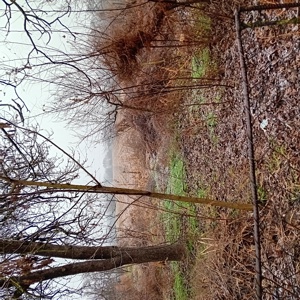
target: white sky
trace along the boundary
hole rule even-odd
[[[87,164],[91,173],[96,174],[98,179],[104,177],[101,173],[104,148],[102,144],[97,145],[85,142],[79,144],[80,140],[76,137],[76,133],[67,128],[67,123],[62,120],[58,120],[52,116],[47,114],[43,114],[43,105],[50,102],[55,92],[55,86],[40,82],[34,82],[30,79],[24,81],[18,88],[18,93],[31,111],[24,117],[32,122],[36,122],[41,128],[53,133],[52,140],[67,151],[74,147],[82,160],[88,159]],[[7,35],[6,17],[0,17],[0,40],[1,66],[4,66],[7,71],[14,68],[19,68],[25,65],[28,52],[30,51],[31,47],[30,41],[24,32],[23,27],[24,17],[19,13],[14,9],[10,23],[10,31]],[[55,26],[52,26],[53,33],[49,42],[47,36],[42,37],[33,31],[32,35],[37,44],[41,46],[41,49],[50,48],[53,55],[57,54],[61,50],[69,53],[73,51],[70,41],[74,39],[64,28],[56,26],[59,30],[64,29],[65,33],[55,33]],[[63,23],[71,30],[84,33],[84,28],[88,28],[90,20],[88,15],[75,13],[71,13],[62,19]],[[0,86],[1,100],[4,98],[8,99],[13,97],[11,89]],[[54,69],[50,69],[41,75],[44,80],[49,76],[53,76]],[[52,6],[52,2],[49,1],[49,9],[43,6],[43,10],[58,9],[59,5]],[[0,12],[4,11],[4,4],[0,1]],[[29,70],[29,75],[34,74],[36,69]],[[44,50],[47,54],[51,51]],[[24,1],[18,1],[19,4]],[[83,38],[82,34],[79,38]]]
[[[100,144],[96,145],[88,144],[85,141],[78,146],[78,140],[70,129],[66,128],[67,124],[64,120],[59,121],[51,116],[43,114],[43,105],[51,100],[55,87],[41,82],[33,82],[27,79],[18,89],[19,94],[24,100],[30,111],[28,114],[25,114],[25,118],[37,123],[41,128],[53,133],[52,140],[67,151],[71,148],[76,149],[81,159],[87,158],[87,162],[89,167],[89,171],[95,175],[99,179],[103,178],[102,167],[103,154],[105,146]],[[7,35],[7,26],[5,17],[0,17],[0,61],[1,65],[0,72],[0,76],[12,69],[24,66],[30,46],[30,42],[23,30],[23,15],[14,10],[10,23],[10,31]],[[53,34],[49,43],[45,45],[46,36],[40,39],[34,32],[33,36],[39,45],[43,47],[48,47],[62,49],[66,52],[72,51],[69,41],[73,39],[70,35],[63,33],[57,33]],[[81,15],[82,19],[78,14],[70,14],[63,19],[64,24],[70,28],[80,32],[84,30],[82,26],[89,26],[89,20],[87,16]],[[9,88],[0,86],[0,100],[5,100],[8,102],[13,95]],[[82,279],[81,275],[72,280],[72,286],[76,287],[80,286]],[[47,79],[47,74],[52,75],[52,71],[43,73],[43,79]],[[1,15],[5,7],[1,0],[0,5]],[[88,299],[83,296],[78,297],[72,296],[72,299]],[[53,2],[49,1],[49,11]],[[85,24],[81,22],[85,19]],[[24,1],[18,1],[19,4]]]

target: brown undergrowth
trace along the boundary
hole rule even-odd
[[[167,165],[167,156],[169,143],[175,133],[185,162],[187,182],[187,192],[194,195],[201,189],[214,198],[226,201],[251,201],[249,182],[245,125],[241,95],[239,63],[235,41],[233,10],[237,4],[250,5],[254,1],[211,1],[209,6],[201,7],[211,19],[209,38],[196,25],[195,16],[199,16],[199,9],[175,8],[169,3],[149,3],[141,5],[141,1],[135,1],[135,8],[112,14],[111,23],[96,41],[95,48],[101,55],[101,61],[112,73],[112,101],[121,107],[118,113],[116,127],[118,134],[114,157],[122,168],[116,171],[118,184],[147,189],[152,189],[150,168],[151,162]],[[299,85],[299,53],[294,45],[299,44],[299,32],[293,28],[290,32],[287,28],[261,29],[245,32],[243,36],[245,44],[250,83],[251,103],[257,164],[258,192],[262,204],[261,217],[263,272],[264,279],[263,284],[265,299],[297,299],[299,292],[299,258],[298,254],[299,208],[299,106],[297,100]],[[187,270],[192,289],[189,299],[255,299],[254,274],[255,259],[253,239],[253,219],[251,214],[244,215],[239,212],[199,207],[199,215],[206,216],[206,221],[201,221],[203,236],[195,241],[193,257],[192,270]],[[156,226],[158,222],[156,204],[149,201],[141,202],[136,199],[121,198],[118,207],[121,216],[118,223],[122,243],[144,245],[163,241],[162,228]],[[170,270],[164,265],[149,264],[131,267],[123,296],[129,299],[162,299],[171,295]],[[191,78],[192,73],[191,58],[200,53],[206,47],[214,63],[214,72],[204,72],[203,79]],[[217,82],[224,86],[200,90],[200,85]],[[249,13],[243,21],[250,22],[258,15]],[[147,285],[149,293],[142,294]],[[277,14],[268,13],[273,19]],[[286,12],[288,17],[295,12]],[[169,175],[162,172],[162,177]]]
[[[120,11],[113,11],[108,14],[109,24],[103,32],[99,33],[93,43],[94,50],[99,56],[99,63],[112,73],[110,92],[106,94],[111,103],[116,104],[125,111],[121,131],[125,128],[136,128],[150,151],[154,151],[161,141],[162,136],[166,135],[169,121],[182,103],[182,98],[186,90],[197,85],[191,78],[190,67],[190,58],[195,49],[207,44],[208,40],[205,36],[197,37],[193,29],[193,20],[188,7],[175,5],[167,1],[150,1],[146,2],[140,0]]]
[[[299,34],[297,26],[266,27],[243,31],[243,40],[248,71],[256,164],[257,186],[258,196],[261,202],[261,220],[260,224],[261,236],[263,288],[263,299],[297,299],[299,295],[299,259],[298,254],[299,216],[299,128],[300,124],[298,99],[299,81],[298,62],[300,58],[298,49],[299,41]],[[182,142],[182,151],[185,155],[191,191],[204,186],[212,196],[228,200],[242,199],[250,201],[249,176],[247,156],[246,138],[239,60],[235,42],[234,23],[229,21],[226,30],[222,24],[217,22],[214,27],[215,35],[221,37],[211,50],[212,55],[224,72],[223,80],[230,80],[235,88],[223,89],[217,88],[190,94],[190,103],[197,103],[190,112],[186,112],[181,118]],[[255,255],[253,237],[253,219],[251,215],[245,216],[237,212],[227,213],[221,210],[206,210],[211,216],[229,218],[226,222],[220,221],[206,222],[206,230],[212,246],[208,254],[196,256],[196,264],[193,273],[196,279],[193,283],[194,289],[198,291],[194,299],[255,299]],[[297,9],[264,12],[263,19],[274,20],[279,17],[286,19],[291,18],[297,14]],[[243,22],[250,22],[262,16],[256,13],[243,14]],[[214,99],[214,105],[204,105]]]
[[[197,38],[192,28],[192,18],[184,6],[176,8],[171,3],[153,3],[141,4],[145,1],[136,1],[134,8],[119,12],[111,12],[109,27],[95,39],[94,48],[101,56],[100,63],[110,70],[113,78],[109,96],[111,101],[119,106],[115,127],[117,134],[114,145],[114,183],[132,188],[153,189],[150,166],[154,160],[159,160],[164,166],[168,164],[168,147],[172,134],[172,120],[183,102],[184,92],[191,86],[196,86],[191,77],[190,68],[190,57],[196,48],[207,43],[207,37]],[[119,196],[117,207],[117,223],[119,243],[132,246],[155,244],[165,242],[161,225],[157,226],[159,220],[156,203],[147,199],[138,199]],[[128,299],[162,299],[171,288],[171,274],[168,265],[152,263],[129,267],[129,272],[123,276],[124,283],[117,286],[119,296]]]

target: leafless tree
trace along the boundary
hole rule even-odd
[[[70,183],[78,176],[79,166],[69,159],[64,167],[60,167],[61,163],[58,157],[50,158],[49,153],[49,147],[46,142],[38,142],[38,136],[32,129],[26,136],[19,132],[20,128],[13,136],[6,140],[6,136],[2,136],[1,180],[1,208],[0,212],[1,234],[0,244],[1,260],[0,267],[2,275],[0,286],[6,291],[6,295],[15,298],[35,296],[46,297],[55,295],[58,291],[50,289],[48,282],[56,278],[83,273],[110,270],[128,264],[170,259],[180,259],[185,252],[181,245],[169,245],[144,248],[125,248],[114,246],[103,246],[103,242],[108,242],[109,232],[105,231],[102,224],[103,212],[100,207],[104,200],[79,191],[68,191],[47,189],[21,184],[15,184],[15,180],[38,180],[47,182],[57,185]],[[56,258],[64,258],[81,261],[66,263],[62,266],[57,265]]]
[[[61,111],[66,112],[72,109],[71,119],[77,119],[79,125],[93,125],[100,120],[101,127],[92,127],[91,134],[96,130],[109,130],[114,122],[119,108],[152,112],[148,106],[137,105],[137,99],[151,95],[159,96],[166,92],[177,90],[178,86],[168,84],[167,73],[163,73],[162,78],[137,82],[133,85],[119,83],[113,69],[104,67],[102,56],[115,52],[105,47],[84,52],[81,47],[89,46],[91,39],[105,35],[105,31],[98,32],[92,31],[90,40],[83,40],[84,33],[74,31],[68,26],[67,17],[78,8],[78,2],[62,1],[56,6],[50,1],[27,1],[21,4],[17,1],[10,2],[3,0],[1,4],[2,14],[0,18],[5,20],[4,30],[8,40],[16,31],[21,31],[25,37],[28,51],[14,66],[2,62],[0,83],[6,91],[11,90],[14,94],[1,103],[0,124],[1,133],[0,146],[0,235],[1,274],[0,283],[5,297],[25,299],[37,297],[54,297],[61,291],[50,286],[52,282],[58,278],[82,273],[106,271],[130,264],[156,261],[179,260],[185,255],[185,249],[182,244],[162,245],[135,248],[103,245],[111,238],[112,226],[105,231],[103,219],[107,201],[101,194],[122,194],[141,197],[146,196],[155,198],[198,203],[249,210],[249,206],[238,203],[232,204],[210,199],[202,199],[137,190],[103,186],[77,159],[52,143],[50,137],[41,135],[39,128],[28,129],[19,125],[26,120],[27,101],[19,94],[19,88],[24,81],[42,81],[56,84],[56,91],[59,101],[68,100],[61,105]],[[164,18],[165,11],[177,8],[179,3],[172,1],[146,1],[144,5],[162,5],[163,9],[155,10],[155,23],[150,29],[155,34],[143,33],[134,37],[135,45],[125,51],[135,61],[137,52],[146,47],[159,33],[160,23]],[[54,46],[54,37],[58,34],[64,39],[70,38],[76,47],[69,53]],[[80,172],[85,172],[89,177],[89,183],[78,185],[77,180]],[[115,9],[120,13],[141,4],[132,2],[129,6]],[[51,156],[53,145],[65,156]],[[22,19],[21,28],[14,28],[14,18]],[[127,64],[128,57],[120,55],[121,67]],[[122,40],[113,45],[118,48],[124,44]],[[70,260],[61,264],[57,258]],[[109,13],[104,8],[98,11]],[[125,100],[128,96],[131,102]],[[169,66],[163,65],[164,70]]]
[[[63,0],[55,3],[43,0],[31,1],[26,1],[22,4],[17,1],[8,2],[4,0],[0,2],[3,13],[0,19],[6,25],[1,29],[6,36],[6,43],[10,48],[12,44],[22,47],[23,58],[19,55],[14,58],[8,57],[6,61],[2,62],[0,68],[2,72],[0,84],[4,86],[5,92],[11,91],[12,97],[7,97],[0,104],[6,107],[5,112],[1,116],[7,119],[16,111],[22,123],[24,119],[24,111],[29,109],[28,104],[24,96],[20,96],[20,89],[24,82],[43,82],[49,86],[56,98],[56,102],[45,104],[45,112],[53,112],[70,120],[70,124],[80,133],[82,138],[94,136],[98,140],[114,135],[113,127],[118,111],[123,108],[132,111],[150,112],[149,115],[170,109],[163,109],[154,103],[169,93],[176,94],[183,90],[211,86],[211,82],[201,85],[193,83],[182,85],[176,81],[170,81],[170,75],[168,69],[172,68],[172,60],[168,66],[164,63],[157,65],[161,53],[152,59],[142,72],[135,74],[136,82],[121,82],[119,77],[131,73],[131,68],[136,60],[145,60],[139,53],[150,48],[161,47],[168,57],[173,56],[165,50],[183,46],[181,42],[174,44],[162,28],[164,24],[170,22],[167,15],[191,8],[194,5],[207,5],[206,1],[194,0],[190,1],[167,1],[163,0],[127,1],[123,3],[116,3],[112,1],[88,1],[85,6],[79,1]],[[149,18],[149,28],[131,26],[132,18],[142,8],[147,7],[145,14],[149,11],[154,15]],[[90,15],[89,21],[81,24],[80,29],[74,29],[70,20],[86,19]],[[125,36],[124,40],[117,35],[123,36],[122,30],[123,26],[127,30],[132,27],[133,36]],[[24,43],[14,39],[14,35],[21,32]],[[80,132],[82,123],[86,124],[84,131]],[[160,58],[165,62],[165,56]],[[22,22],[15,22],[16,18]],[[60,46],[56,46],[58,39]]]
[[[2,127],[0,177],[1,200],[0,205],[0,249],[1,259],[0,268],[4,276],[0,281],[0,285],[7,295],[11,295],[15,298],[35,296],[46,297],[56,294],[60,291],[52,287],[50,283],[57,278],[83,273],[107,271],[129,264],[170,260],[180,260],[185,254],[185,248],[181,243],[142,247],[129,247],[105,246],[104,243],[112,243],[112,235],[114,228],[110,224],[106,231],[104,219],[105,210],[109,203],[100,194],[121,194],[141,197],[146,196],[156,198],[190,202],[197,202],[213,205],[251,210],[251,205],[236,203],[229,203],[207,199],[171,195],[139,190],[104,186],[91,174],[85,169],[84,165],[65,152],[68,159],[64,162],[59,156],[51,157],[50,145],[54,143],[35,130],[23,129],[17,126],[15,132],[10,135]],[[80,185],[76,183],[79,171],[83,171],[89,175],[90,184]],[[60,266],[57,258],[70,259],[81,262],[69,261]],[[61,147],[55,146],[62,151]]]

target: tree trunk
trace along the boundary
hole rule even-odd
[[[62,266],[49,268],[44,270],[34,271],[28,274],[17,277],[17,276],[7,279],[0,279],[0,286],[10,287],[13,286],[17,287],[19,286],[27,288],[34,283],[66,276],[92,272],[100,272],[110,270],[122,266],[130,264],[135,264],[160,261],[177,261],[182,259],[186,254],[186,248],[181,243],[175,243],[177,244],[136,248],[120,247],[91,247],[89,251],[85,255],[88,260],[86,261],[67,264]],[[51,257],[62,257],[75,258],[71,250],[75,250],[79,257],[83,259],[85,251],[90,247],[72,246],[69,247],[65,246],[49,245],[41,243],[31,243],[35,246],[39,245],[45,248],[50,252],[50,248],[57,249],[51,253]],[[113,255],[106,259],[94,259],[98,256],[97,252],[101,253],[101,248],[105,249],[103,253],[110,248],[109,252]],[[27,249],[25,243],[22,243],[19,248],[15,248],[15,252],[24,254],[27,253],[30,248],[30,244],[28,242]],[[12,249],[2,241],[1,248],[5,246],[3,251],[12,250]],[[40,254],[40,249],[36,248],[32,254],[44,255],[42,249]],[[15,242],[13,247],[17,247],[18,243],[14,241]],[[90,256],[93,251],[95,255]],[[61,247],[61,253],[59,250]],[[113,249],[119,249],[116,251]],[[69,257],[66,255],[69,253]]]
[[[21,180],[11,179],[6,177],[0,176],[0,179],[11,183],[17,185],[26,186],[45,187],[45,192],[57,192],[61,191],[95,193],[112,194],[138,196],[146,196],[163,200],[179,201],[184,202],[195,203],[199,203],[212,206],[229,208],[250,211],[252,211],[252,204],[247,203],[218,201],[208,198],[202,198],[185,196],[181,196],[169,194],[159,193],[148,191],[134,189],[100,186],[102,185],[91,186],[71,184],[66,184],[45,182],[35,181]]]
[[[179,246],[170,245],[139,247],[140,248],[132,247],[104,246],[83,246],[61,245],[56,245],[48,243],[43,243],[4,239],[0,239],[0,254],[15,253],[23,255],[30,254],[42,256],[81,260],[104,259],[109,259],[120,256],[124,257],[124,253],[129,253],[134,256],[140,253],[156,253],[165,252],[171,255],[172,260],[177,257],[171,250]]]

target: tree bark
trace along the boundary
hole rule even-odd
[[[47,243],[41,243],[35,242],[14,240],[8,239],[0,239],[0,254],[17,253],[22,255],[29,254],[51,257],[57,257],[61,258],[81,260],[104,259],[109,259],[120,256],[124,257],[124,253],[129,253],[134,256],[140,253],[160,253],[160,251],[164,251],[168,253],[173,253],[168,251],[173,249],[174,245],[151,246],[138,248],[134,247],[103,246],[82,246],[62,245],[58,245]],[[177,256],[171,256],[173,258]]]
[[[180,201],[182,202],[197,203],[214,206],[250,211],[252,211],[252,205],[248,203],[234,202],[217,201],[209,198],[202,198],[186,196],[181,196],[169,194],[159,193],[148,191],[133,189],[112,187],[100,186],[91,186],[70,184],[66,184],[46,182],[35,181],[21,180],[11,179],[6,177],[0,176],[0,179],[9,182],[13,184],[24,186],[29,186],[44,187],[46,192],[59,192],[59,191],[95,193],[127,195],[146,196],[163,200]]]
[[[0,286],[10,287],[15,286],[28,287],[32,284],[43,281],[71,275],[93,272],[100,272],[109,270],[129,264],[135,264],[160,261],[177,261],[182,259],[186,254],[186,250],[185,246],[179,243],[174,243],[176,244],[157,246],[152,246],[139,248],[115,247],[118,248],[118,253],[113,251],[116,255],[107,259],[99,260],[97,259],[89,260],[82,262],[72,263],[57,267],[50,268],[43,270],[35,271],[28,274],[17,277],[17,275],[8,279],[0,279]],[[51,245],[57,247],[61,247],[63,252],[57,250],[50,256],[55,257],[67,257],[60,254],[64,252],[72,254],[69,258],[73,258],[72,249],[81,248],[87,250],[88,247],[72,246],[66,251],[67,246],[61,246]],[[22,252],[24,245],[20,245],[16,252],[21,253],[27,253],[27,251]],[[95,251],[95,247],[91,247],[91,252]],[[113,248],[111,247],[98,247],[98,249],[105,248]],[[33,254],[37,254],[38,250],[33,252]],[[80,257],[83,257],[83,252],[81,252]],[[50,245],[42,244],[46,247]],[[35,244],[41,244],[43,243],[32,243]],[[11,248],[6,248],[4,249],[8,250]],[[89,252],[86,257],[91,254]],[[14,246],[18,245],[16,242]]]

